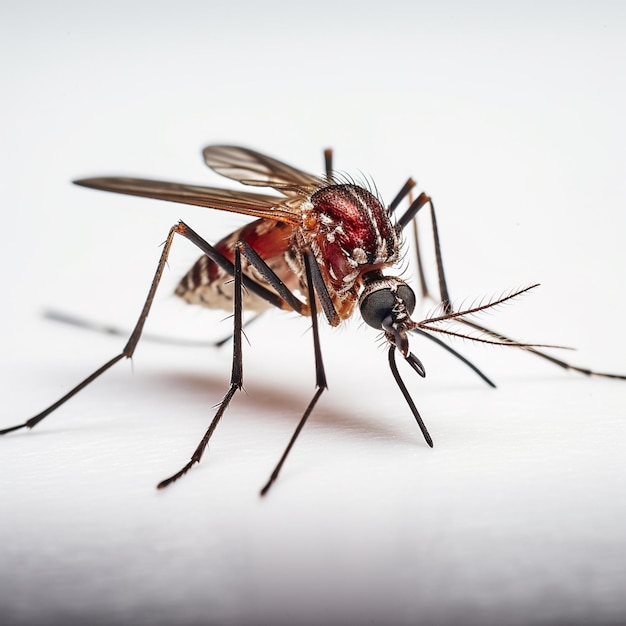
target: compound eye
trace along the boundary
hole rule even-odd
[[[365,295],[360,302],[360,309],[363,320],[369,325],[379,330],[382,329],[383,321],[389,317],[396,302],[396,297],[390,288],[382,288]]]
[[[405,283],[396,279],[387,279],[369,286],[364,293],[359,304],[362,317],[367,324],[379,330],[383,328],[383,322],[402,312],[410,316],[415,307],[416,299],[413,290]]]

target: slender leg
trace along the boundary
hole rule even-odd
[[[310,252],[305,255],[305,268],[308,267],[307,282],[310,279],[309,295],[316,294],[319,299],[328,322],[332,326],[337,326],[341,321],[335,308],[331,297],[323,278],[318,263]]]
[[[314,346],[316,378],[316,385],[317,389],[313,397],[301,418],[284,452],[266,484],[262,489],[260,495],[265,496],[277,478],[282,467],[288,455],[318,400],[327,387],[326,377],[323,363],[319,336],[319,332],[316,307],[316,298],[313,280],[312,265],[316,263],[314,256],[308,251],[304,256],[308,290],[308,299],[310,304]]]
[[[107,362],[73,388],[61,398],[41,412],[21,424],[0,430],[0,436],[23,428],[32,428],[122,359],[132,357],[141,336],[146,319],[148,315],[168,258],[173,240],[175,235],[181,235],[190,240],[212,259],[232,275],[234,271],[233,264],[184,223],[180,222],[171,228],[164,245],[162,253],[145,302],[137,322],[122,352]],[[248,289],[259,295],[278,308],[290,308],[287,304],[274,292],[253,281],[246,276],[241,276],[242,284]]]
[[[242,335],[242,283],[241,256],[240,247],[235,247],[234,281],[234,321],[233,344],[233,356],[230,386],[206,432],[191,457],[190,461],[172,476],[162,481],[157,486],[158,490],[164,488],[184,475],[192,466],[200,461],[212,435],[236,392],[242,388],[243,380]]]
[[[415,248],[418,267],[418,274],[423,298],[432,298],[426,282],[423,266],[417,227],[417,212],[428,204],[431,208],[431,219],[433,227],[434,242],[440,291],[440,301],[446,313],[453,313],[450,303],[450,299],[443,269],[442,258],[436,221],[432,200],[425,193],[421,193],[414,201],[409,195],[410,202],[409,207],[402,216],[398,219],[397,226],[398,231],[403,230],[409,223],[413,224]],[[465,364],[490,386],[495,387],[494,383],[479,369],[466,358],[437,338],[421,330],[414,330],[416,332],[438,344]],[[407,193],[411,191],[409,187]]]
[[[326,177],[329,182],[333,180],[333,153],[332,149],[326,149],[324,152],[324,160]]]
[[[418,223],[417,219],[412,219],[413,235],[413,239],[415,247],[415,254],[417,262],[419,280],[420,284],[422,297],[423,299],[432,298],[427,285],[422,257],[420,247],[419,240]]]
[[[114,326],[55,310],[46,310],[43,314],[43,318],[94,332],[119,337],[128,337],[129,330]],[[142,341],[156,343],[186,347],[206,347],[215,348],[220,347],[232,339],[232,334],[216,341],[206,341],[146,333],[142,333]],[[257,319],[261,313],[259,313],[242,324],[245,328]]]
[[[114,365],[123,358],[131,358],[138,342],[151,306],[166,263],[175,233],[184,234],[184,227],[181,223],[172,227],[165,242],[161,256],[144,305],[138,320],[122,352],[106,363],[77,385],[61,398],[43,411],[27,420],[23,424],[0,430],[0,434],[5,434],[23,428],[32,428]]]
[[[389,205],[388,210],[389,213],[393,213],[402,200],[407,196],[416,184],[413,179],[409,178],[404,185],[396,195]],[[410,205],[412,202],[410,199]]]
[[[402,199],[408,194],[409,203],[409,207],[405,214],[401,217],[398,226],[399,230],[403,230],[409,220],[412,224],[413,228],[413,237],[415,248],[415,253],[418,269],[418,274],[421,290],[422,298],[432,298],[429,290],[427,286],[420,247],[418,231],[418,222],[415,218],[417,213],[426,203],[428,197],[424,194],[420,194],[418,200],[414,201],[411,191],[415,183],[410,178],[405,185],[397,195],[390,205],[390,211],[394,210]]]
[[[431,198],[424,193],[421,193],[416,200],[413,201],[405,213],[399,218],[397,226],[398,230],[403,230],[409,223],[415,219],[418,212],[421,208],[427,204],[430,206],[431,219],[438,276],[441,303],[446,313],[452,312],[452,308],[450,302],[450,298],[444,273],[439,235],[434,206]],[[425,291],[425,283],[422,283],[422,290]],[[421,258],[418,257],[420,265],[421,267]]]
[[[302,303],[292,294],[268,265],[245,241],[240,241],[235,247],[235,261],[234,270],[235,284],[233,350],[233,361],[230,387],[206,432],[188,462],[175,474],[159,483],[158,488],[164,488],[187,473],[192,466],[200,461],[212,435],[235,394],[243,386],[242,345],[242,288],[244,276],[241,269],[241,255],[243,254],[247,259],[288,305],[304,314]],[[309,295],[309,309],[312,317],[315,355],[317,391],[308,406],[289,445],[261,495],[265,495],[276,478],[289,451],[320,396],[327,385],[320,347],[313,273],[311,267],[315,260],[311,254],[307,253],[304,258]]]
[[[305,308],[300,300],[298,300],[277,275],[248,243],[244,241],[240,241],[237,246],[247,259],[265,280],[278,294],[281,299],[288,304],[291,309],[301,314],[305,314]]]

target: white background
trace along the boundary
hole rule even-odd
[[[626,168],[626,10],[621,2],[432,3],[114,2],[3,2],[0,11],[0,104],[1,264],[1,425],[14,425],[42,409],[122,348],[124,341],[44,321],[40,310],[52,307],[130,329],[139,311],[168,228],[180,217],[214,242],[243,222],[238,216],[79,189],[68,184],[73,177],[115,173],[222,185],[203,165],[199,150],[209,143],[235,143],[257,148],[306,170],[321,172],[323,147],[334,146],[337,168],[372,179],[388,200],[410,174],[436,199],[451,292],[458,303],[541,281],[538,291],[490,315],[485,322],[518,338],[574,346],[577,353],[558,352],[579,364],[626,373],[624,314]],[[425,381],[401,368],[436,443],[428,450],[389,372],[375,333],[355,318],[339,330],[322,329],[329,386],[267,499],[257,497],[314,390],[309,320],[273,311],[249,329],[245,355],[246,391],[235,398],[201,465],[163,493],[153,487],[187,461],[228,385],[230,351],[141,344],[132,364],[122,363],[31,432],[14,433],[0,440],[0,613],[3,624],[583,624],[623,623],[626,618],[626,493],[626,383],[571,375],[521,352],[453,343],[497,381],[495,392],[438,348],[415,338],[412,346],[427,368]],[[175,246],[149,329],[174,337],[219,338],[229,333],[228,315],[190,308],[170,294],[198,253],[182,239]]]

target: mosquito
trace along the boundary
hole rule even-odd
[[[269,194],[125,177],[98,177],[73,181],[83,187],[200,206],[257,218],[212,246],[182,220],[170,228],[145,302],[124,349],[47,408],[21,424],[0,430],[0,434],[33,427],[121,360],[134,355],[175,238],[178,234],[192,242],[203,254],[179,283],[174,293],[189,303],[234,312],[231,382],[213,418],[187,464],[157,485],[160,490],[179,479],[200,461],[215,430],[237,391],[243,387],[242,335],[244,310],[259,314],[273,307],[311,318],[315,371],[315,392],[277,464],[260,493],[265,495],[277,478],[297,438],[327,386],[318,326],[319,309],[332,327],[353,316],[357,307],[364,322],[381,333],[386,343],[390,371],[428,445],[433,446],[432,438],[397,368],[396,352],[422,379],[426,374],[423,364],[410,350],[409,337],[414,334],[431,340],[465,364],[488,385],[496,387],[485,374],[437,335],[459,336],[477,342],[521,348],[566,370],[602,377],[626,379],[624,375],[605,373],[571,365],[538,349],[551,346],[518,342],[475,322],[474,315],[508,301],[532,289],[534,285],[459,311],[452,306],[444,272],[434,202],[423,192],[413,199],[414,180],[409,179],[386,207],[369,185],[361,185],[333,169],[331,150],[325,151],[325,175],[314,176],[256,151],[236,146],[215,145],[203,149],[204,162],[215,172],[249,187],[271,188],[275,193]],[[431,297],[425,281],[417,231],[417,214],[426,206],[429,210],[438,280],[440,314],[421,321],[411,320],[418,298],[404,279],[384,273],[400,263],[402,238],[407,225],[413,224],[422,297]],[[472,330],[459,333],[448,326],[453,321]],[[409,206],[396,218],[396,210],[407,197]]]

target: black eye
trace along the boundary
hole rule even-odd
[[[409,315],[414,311],[416,300],[415,295],[410,287],[398,279],[386,278],[367,285],[359,304],[362,317],[367,324],[377,329],[382,329],[384,321],[389,318],[397,307],[404,303],[404,311]],[[401,312],[403,308],[397,308],[397,312]]]
[[[396,301],[395,296],[389,288],[383,288],[370,293],[363,298],[360,303],[360,309],[363,320],[369,325],[377,329],[381,329],[384,320],[389,317]]]

